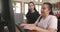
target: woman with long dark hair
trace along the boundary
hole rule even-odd
[[[27,22],[28,24],[32,24],[35,23],[35,22],[39,16],[39,14],[36,9],[35,6],[36,5],[32,2],[29,2],[28,5],[28,13],[26,14]]]
[[[58,23],[57,17],[53,15],[52,8],[52,4],[51,4],[47,2],[45,3],[43,3],[41,11],[41,16],[39,17],[35,23],[36,24],[21,24],[22,27],[23,25],[25,29],[34,30],[36,30],[38,32],[57,32],[57,23],[58,25],[57,21]],[[42,19],[41,17],[42,15]]]

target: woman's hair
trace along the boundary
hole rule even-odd
[[[31,3],[34,5],[34,9],[36,13],[37,10],[36,10],[34,2],[30,2],[29,1],[28,5]],[[30,13],[30,9],[28,7],[28,13]]]
[[[52,4],[48,2],[46,2],[42,4],[47,4],[48,6],[49,11],[50,9],[50,13],[48,14],[53,15],[54,15],[52,9]]]

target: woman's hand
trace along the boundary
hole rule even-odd
[[[25,26],[29,24],[21,24],[20,26],[24,27]]]
[[[34,24],[22,24],[19,26],[37,26]]]
[[[35,24],[22,24],[19,26],[21,26],[25,29],[33,30],[37,27],[36,26]]]
[[[23,28],[31,30],[35,30],[36,26],[34,25],[27,25],[23,27]]]

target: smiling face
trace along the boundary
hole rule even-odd
[[[41,15],[44,16],[50,13],[50,11],[47,4],[43,4],[42,7],[41,11]]]

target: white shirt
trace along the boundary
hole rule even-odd
[[[38,18],[36,22],[39,28],[40,27],[45,29],[52,28],[57,30],[57,21],[58,21],[56,16],[50,15],[48,17],[44,19],[42,17],[39,23],[38,21],[40,17]]]

